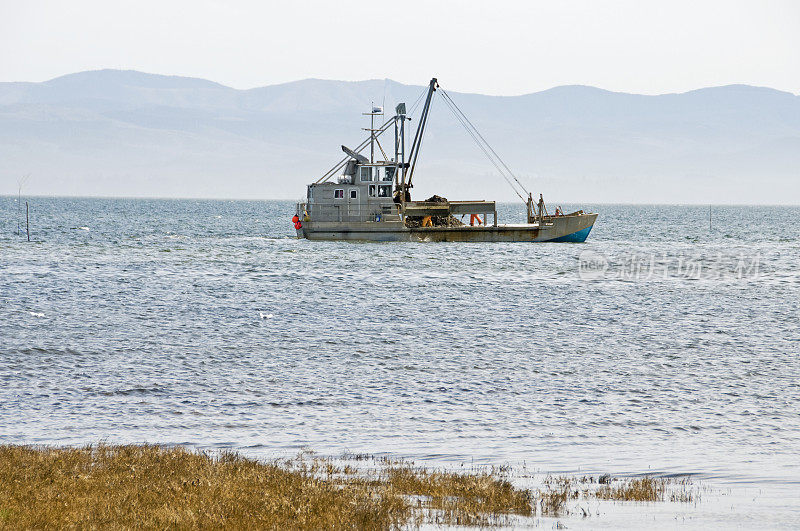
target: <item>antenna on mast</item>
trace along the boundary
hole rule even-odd
[[[362,115],[366,115],[370,116],[370,129],[363,129],[370,132],[370,157],[369,162],[374,164],[374,145],[376,138],[375,134],[376,130],[374,126],[374,116],[383,116],[383,107],[374,105],[374,102],[371,102],[371,112],[367,113],[362,113]]]

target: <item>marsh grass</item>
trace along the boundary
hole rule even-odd
[[[428,524],[470,526],[515,525],[536,514],[555,517],[576,512],[575,504],[588,499],[630,502],[691,502],[697,499],[690,481],[647,477],[626,479],[559,476],[548,476],[536,492],[512,486],[509,468],[485,469],[458,472],[426,469],[401,460],[365,455],[346,455],[336,461],[305,452],[291,459],[266,462],[245,458],[234,452],[209,454],[176,447],[101,444],[79,448],[59,448],[0,445],[0,529],[35,528],[203,528],[390,529]],[[585,517],[590,513],[578,505]]]
[[[0,527],[5,528],[234,528],[351,529],[355,528],[388,529],[424,523],[471,525],[505,524],[511,515],[531,515],[531,492],[515,488],[505,479],[486,473],[466,473],[436,472],[393,461],[384,462],[374,474],[363,474],[357,468],[306,455],[288,461],[260,462],[229,452],[213,456],[177,447],[98,445],[81,448],[47,448],[24,446],[0,446]]]
[[[653,502],[669,500],[670,502],[689,503],[694,502],[698,495],[693,490],[691,481],[687,478],[679,479],[656,478],[645,475],[645,477],[622,480],[614,480],[607,484],[600,487],[594,494],[596,498],[605,500],[626,501]]]
[[[595,497],[605,500],[626,501],[663,501],[666,488],[667,480],[663,479],[648,477],[642,477],[604,485],[595,492]]]
[[[515,488],[508,480],[488,472],[481,472],[465,474],[445,471],[432,471],[407,465],[389,467],[385,473],[385,481],[396,491],[402,494],[416,497],[419,504],[424,506],[428,521],[439,524],[472,525],[490,525],[507,523],[507,515],[532,516],[532,495],[530,491]]]
[[[546,516],[558,516],[568,513],[568,501],[573,500],[586,500],[593,499],[609,501],[636,502],[662,502],[667,500],[671,502],[688,503],[695,501],[697,496],[689,479],[671,479],[650,477],[615,479],[606,476],[599,478],[597,482],[590,476],[578,477],[560,476],[556,477],[548,476],[544,481],[544,488],[538,491],[536,497],[540,501],[541,513]],[[584,515],[588,515],[587,511],[581,508]]]

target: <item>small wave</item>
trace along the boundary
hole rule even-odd
[[[295,406],[301,406],[299,407],[310,406],[342,405],[335,402],[326,402],[322,400],[314,399],[307,400],[301,400],[282,402],[268,402],[267,405],[276,408],[287,408]]]
[[[55,348],[29,347],[25,348],[21,348],[14,351],[26,356],[37,356],[41,355],[56,356],[71,356],[94,355],[95,353],[83,351],[80,351],[68,348],[61,349]]]
[[[79,230],[90,231],[90,228],[86,226],[82,226],[78,227],[72,227],[69,229],[74,230]]]
[[[153,386],[151,387],[136,387],[112,391],[106,391],[100,392],[101,395],[108,396],[136,396],[156,394],[161,394],[165,392],[165,388],[158,386]]]
[[[42,318],[45,317],[45,314],[41,312],[34,312],[30,311],[28,312],[27,312],[30,316],[38,318]]]

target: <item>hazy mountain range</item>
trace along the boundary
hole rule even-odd
[[[401,100],[410,108],[425,88],[385,80],[349,82],[312,79],[242,91],[201,79],[155,75],[132,71],[103,70],[77,73],[40,83],[0,82],[0,194],[15,194],[19,176],[30,174],[25,190],[28,194],[174,197],[299,198],[305,194],[305,184],[317,178],[342,157],[339,144],[356,145],[363,137],[371,101],[390,110]],[[586,86],[564,86],[522,96],[498,97],[447,91],[531,191],[560,202],[800,203],[800,96],[767,88],[733,85],[658,96],[617,93]],[[436,193],[455,199],[514,199],[511,191],[440,100],[434,103],[417,173],[416,198]]]

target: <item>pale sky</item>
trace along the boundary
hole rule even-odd
[[[389,78],[409,84],[425,84],[433,75],[453,91],[506,95],[527,93],[567,84],[586,84],[616,91],[653,94],[685,91],[708,86],[745,83],[800,93],[800,1],[617,0],[613,1],[430,1],[404,0],[389,2],[350,0],[309,1],[121,0],[0,0],[0,81],[41,81],[76,71],[106,68],[133,69],[147,72],[201,77],[237,88],[249,88],[308,78],[355,80]]]

